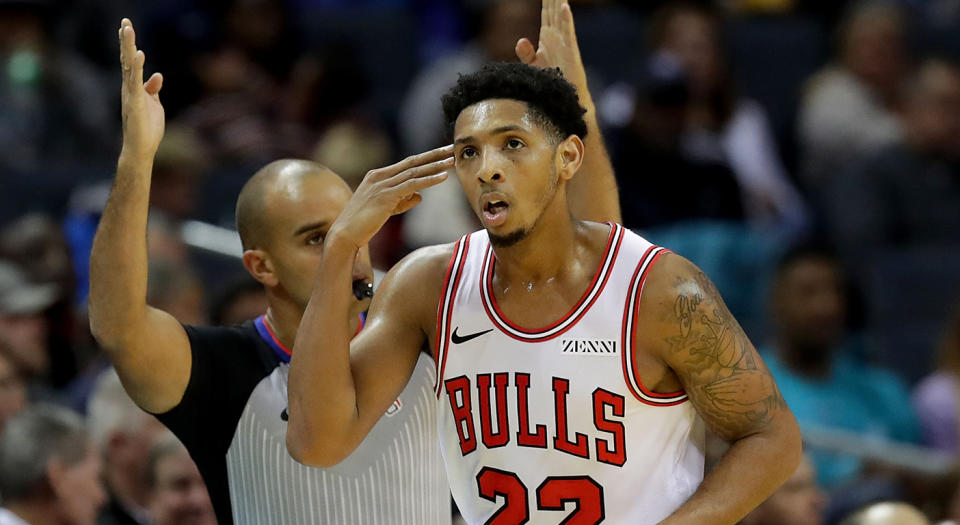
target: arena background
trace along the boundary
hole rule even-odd
[[[822,491],[801,510],[828,523],[873,500],[904,500],[919,506],[931,519],[960,518],[955,499],[960,397],[960,70],[960,0],[909,0],[863,3],[837,1],[741,0],[698,2],[572,0],[580,46],[621,191],[625,225],[693,260],[715,280],[732,310],[765,357],[800,420]],[[259,314],[266,304],[258,287],[243,271],[232,211],[239,188],[261,166],[280,157],[309,158],[327,165],[355,186],[366,171],[445,143],[438,98],[461,72],[472,71],[488,60],[510,60],[518,37],[536,38],[540,2],[523,0],[225,0],[216,2],[104,0],[0,0],[0,379],[0,423],[31,402],[54,401],[84,413],[96,377],[109,365],[89,335],[85,314],[88,253],[120,149],[119,75],[116,27],[125,15],[134,21],[148,72],[162,71],[167,128],[155,165],[151,200],[149,301],[187,323],[235,323]],[[478,226],[453,181],[429,191],[418,210],[392,220],[373,243],[375,266],[385,270],[415,247],[452,240]],[[813,260],[842,276],[840,287],[818,268],[791,271]],[[760,518],[750,523],[789,523],[786,518]]]

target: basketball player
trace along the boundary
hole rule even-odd
[[[112,194],[99,229],[91,261],[91,324],[95,334],[112,358],[129,393],[140,406],[156,414],[186,444],[207,483],[220,523],[450,523],[450,510],[447,484],[435,432],[434,368],[428,355],[420,358],[405,388],[401,390],[357,450],[335,468],[319,469],[298,465],[283,451],[286,426],[286,378],[293,339],[313,284],[325,233],[351,195],[341,179],[326,169],[305,161],[278,161],[267,166],[249,180],[238,199],[237,216],[247,270],[265,286],[269,301],[268,313],[251,323],[231,328],[183,327],[168,315],[143,304],[146,279],[145,229],[152,160],[163,131],[163,112],[157,96],[162,80],[158,75],[142,83],[143,54],[136,49],[132,24],[122,22],[124,145]],[[591,157],[597,177],[583,178],[577,212],[600,219],[617,219],[619,211],[612,169],[601,145]],[[552,57],[543,57],[549,45],[525,56],[528,61],[574,69],[571,74],[582,78],[586,101],[590,99],[575,44],[554,38]],[[365,249],[351,271],[353,283],[366,283],[373,279]],[[347,308],[354,331],[370,300],[353,298]],[[590,121],[590,130],[598,129],[595,118]]]
[[[431,170],[375,170],[367,176],[327,234],[313,293],[297,335],[290,377],[288,449],[302,463],[333,466],[358,446],[409,378],[424,347],[431,348],[439,374],[436,389],[441,446],[454,497],[468,523],[543,523],[732,524],[748,513],[790,476],[802,455],[798,428],[767,369],[708,278],[691,263],[612,223],[587,222],[570,215],[566,191],[583,163],[585,127],[575,88],[554,71],[517,64],[499,64],[461,78],[442,103],[454,137],[454,147],[424,155],[423,162],[453,162],[467,198],[485,228],[450,245],[425,248],[411,254],[390,271],[374,299],[365,329],[354,339],[349,324],[350,282],[359,251],[393,213],[402,212],[420,200],[411,181],[437,178]],[[703,477],[704,426],[733,443],[714,469]],[[572,32],[572,16],[566,3],[554,2],[544,18]]]

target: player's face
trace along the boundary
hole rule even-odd
[[[329,228],[341,212],[351,196],[350,190],[332,175],[304,177],[279,188],[269,204],[272,221],[271,236],[267,250],[280,286],[301,308],[305,308],[309,300],[319,266],[324,240]],[[353,279],[373,282],[373,274],[368,251],[364,246],[354,266]],[[354,301],[352,313],[359,314],[369,306],[369,299]]]
[[[467,107],[460,114],[455,124],[454,135],[456,170],[470,205],[488,232],[494,245],[510,245],[524,238],[537,224],[544,211],[553,201],[557,193],[560,179],[556,167],[557,143],[530,115],[526,103],[507,99],[490,99]]]

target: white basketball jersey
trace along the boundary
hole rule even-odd
[[[439,305],[437,334],[438,400],[438,426],[448,477],[456,503],[469,524],[573,524],[612,523],[655,524],[670,515],[692,495],[704,476],[704,425],[684,393],[654,394],[642,386],[633,366],[633,330],[646,272],[665,250],[613,223],[603,260],[588,290],[566,316],[547,327],[533,331],[510,322],[498,307],[491,286],[496,260],[484,230],[458,240],[447,273],[447,283]]]

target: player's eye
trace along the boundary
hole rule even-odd
[[[516,138],[512,138],[507,140],[506,144],[506,148],[510,150],[515,150],[520,149],[526,145],[520,140]]]
[[[475,148],[468,146],[462,149],[460,153],[460,158],[467,159],[475,157],[477,152]]]

